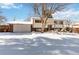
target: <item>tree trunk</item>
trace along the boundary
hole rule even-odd
[[[42,34],[44,31],[44,19],[45,18],[41,17],[41,21],[42,25],[41,30]]]
[[[41,32],[43,33],[45,29],[44,22],[42,25]]]
[[[42,22],[42,25],[41,32],[44,32],[45,30],[45,28],[48,17],[43,17],[45,18],[41,18]]]

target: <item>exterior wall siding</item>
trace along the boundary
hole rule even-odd
[[[42,28],[42,23],[37,23],[36,24],[35,19],[33,19],[33,26],[32,24],[33,28]],[[49,27],[47,26],[49,25],[53,25],[54,23],[54,21],[50,19],[48,20],[47,20],[45,28]]]
[[[31,25],[29,24],[30,25],[26,24],[14,24],[13,27],[13,32],[31,32]]]
[[[67,24],[66,21],[62,20],[54,20],[50,18],[49,18],[46,23],[46,27],[44,28],[48,28],[48,25],[52,25],[52,28],[63,28],[64,25],[68,25]],[[33,28],[42,28],[42,24],[41,23],[37,23],[36,24],[35,19],[33,19],[33,26],[32,24]],[[60,21],[64,22],[63,23],[63,24],[59,24]],[[57,21],[57,24],[54,23],[54,21]],[[67,26],[65,26],[65,27],[66,27]]]

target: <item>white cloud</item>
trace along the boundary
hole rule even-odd
[[[71,9],[69,10],[64,11],[60,12],[56,12],[54,15],[54,18],[59,19],[65,19],[63,18],[74,20],[79,20],[79,11],[77,10]]]
[[[23,6],[21,5],[16,5],[12,3],[2,3],[1,2],[0,7],[6,9],[15,8],[19,8]]]

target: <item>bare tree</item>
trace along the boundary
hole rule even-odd
[[[52,14],[53,14],[58,11],[61,11],[66,8],[64,7],[68,5],[69,4],[59,3],[51,3],[49,4],[43,3],[41,4],[34,4],[34,11],[36,15],[37,13],[40,17],[42,24],[42,26],[41,31],[44,32],[45,26],[48,19],[49,18],[53,18]],[[40,8],[41,8],[41,9],[40,10]]]
[[[16,21],[16,16],[14,16],[13,19],[13,21]]]
[[[6,21],[7,21],[6,17],[2,15],[3,12],[1,8],[0,9],[0,24]]]
[[[5,22],[7,20],[5,16],[0,16],[0,23]]]

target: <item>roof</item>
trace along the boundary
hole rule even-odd
[[[75,25],[79,25],[79,21],[73,21],[72,24]]]
[[[5,22],[1,22],[0,25],[10,25]]]
[[[60,19],[48,18],[49,19],[59,21],[69,21],[66,19]],[[31,17],[31,20],[36,19],[36,20],[40,20],[42,18],[38,17]]]
[[[25,21],[10,21],[6,23],[11,24],[32,24],[32,22],[27,21],[23,22]]]
[[[73,26],[73,28],[79,28],[79,26]]]
[[[79,25],[79,23],[75,23],[72,25]]]
[[[0,25],[10,25],[6,23],[5,23],[1,23]]]
[[[31,20],[35,19],[40,20],[42,19],[39,17],[31,17]]]

